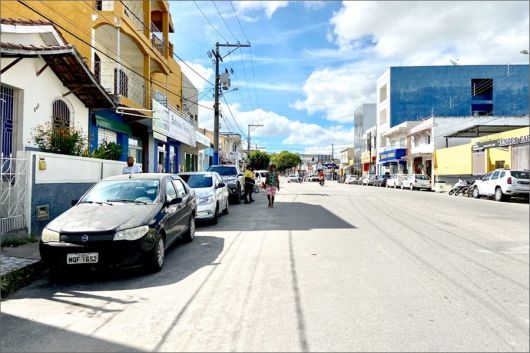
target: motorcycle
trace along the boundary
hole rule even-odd
[[[325,182],[323,177],[320,177],[319,182],[321,186],[324,186],[324,182]]]

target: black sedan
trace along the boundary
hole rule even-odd
[[[179,238],[186,242],[190,242],[194,239],[195,227],[196,203],[195,196],[186,183],[178,176],[169,174],[131,174],[110,177],[98,182],[78,201],[73,201],[74,206],[49,223],[43,231],[39,246],[41,257],[51,270],[55,270],[80,266],[110,266],[127,267],[142,264],[155,272],[163,268],[166,249]]]

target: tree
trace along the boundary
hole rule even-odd
[[[270,156],[268,153],[257,150],[255,151],[251,151],[248,158],[249,159],[249,163],[254,169],[259,170],[263,170],[268,168],[270,161]]]
[[[284,171],[288,169],[293,168],[300,165],[302,161],[298,153],[292,153],[288,151],[281,151],[283,152],[272,154],[271,159],[272,163],[276,165],[277,169],[280,171]]]

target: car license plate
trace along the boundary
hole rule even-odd
[[[67,254],[67,264],[85,264],[98,263],[99,258],[98,257],[98,253],[94,252],[95,253],[71,253]]]

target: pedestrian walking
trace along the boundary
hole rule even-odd
[[[265,183],[266,185],[267,197],[269,201],[268,207],[273,209],[276,192],[280,190],[280,186],[279,179],[278,175],[276,171],[276,167],[273,163],[269,167],[269,172],[267,175]]]
[[[255,183],[255,179],[253,169],[250,165],[246,167],[244,174],[244,192],[245,204],[248,204],[254,201],[252,197],[253,190]]]
[[[142,171],[140,166],[134,163],[135,162],[134,157],[130,156],[127,159],[127,167],[124,167],[122,173],[125,174],[142,173]]]

